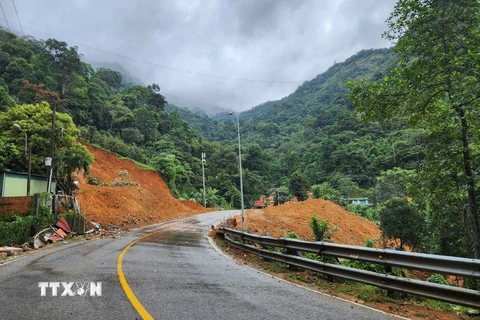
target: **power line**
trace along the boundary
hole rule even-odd
[[[277,83],[302,83],[306,80],[264,80],[246,79],[230,77],[221,76],[217,75],[202,73],[166,66],[160,65],[162,67],[177,71],[185,72],[187,73],[218,78],[231,80],[244,81],[254,82]],[[61,18],[59,18],[62,22],[77,28],[87,30],[94,32],[102,32],[104,31],[98,28],[93,28],[71,23]],[[143,43],[136,41],[151,50],[155,52],[160,53],[160,52],[156,50],[149,44]],[[111,35],[107,35],[107,37],[114,38],[123,41],[125,39]],[[102,49],[98,49],[95,48],[93,49],[100,50]]]
[[[84,47],[106,53],[126,59],[147,64],[158,67],[179,72],[206,77],[209,77],[218,79],[240,81],[256,83],[303,83],[305,80],[264,80],[243,78],[239,78],[223,76],[211,74],[192,71],[173,67],[168,66],[145,60],[120,54],[81,43],[73,40],[64,38],[64,39],[72,43],[75,43]],[[25,25],[28,28],[44,34],[53,35],[53,34]]]
[[[22,24],[21,24],[19,16],[16,8],[15,1],[13,0],[12,1],[14,7],[18,22],[19,23],[22,34],[23,35],[25,35],[23,29]]]
[[[11,29],[8,22],[5,12],[1,3],[0,1],[0,7],[3,13],[7,26],[9,30],[10,32],[11,30]]]

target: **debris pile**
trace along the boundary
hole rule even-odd
[[[43,247],[48,244],[65,240],[68,235],[73,236],[77,234],[72,231],[68,224],[66,220],[62,217],[54,226],[50,226],[47,228],[42,230],[35,235],[32,239],[32,243],[34,248],[39,248]]]
[[[86,235],[90,235],[94,237],[103,238],[110,238],[114,239],[126,234],[128,232],[120,229],[115,225],[110,225],[104,228],[100,223],[94,222],[93,221],[88,223],[89,230],[85,232]]]

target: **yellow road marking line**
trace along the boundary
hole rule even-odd
[[[127,297],[130,301],[133,306],[139,314],[144,320],[152,320],[154,319],[143,306],[137,298],[133,292],[128,284],[122,269],[122,264],[123,258],[128,249],[134,245],[137,242],[155,233],[156,231],[154,232],[139,238],[130,243],[128,246],[126,246],[119,256],[117,262],[117,271],[120,283]]]

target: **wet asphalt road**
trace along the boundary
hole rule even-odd
[[[117,239],[102,239],[76,242],[47,249],[0,266],[0,319],[137,319],[141,318],[126,295],[119,281],[117,270],[117,261],[120,254],[128,244],[142,236],[156,232],[140,240],[127,250],[123,258],[122,268],[129,286],[139,302],[153,318],[178,320],[197,319],[356,319],[394,319],[382,313],[303,289],[237,264],[217,251],[210,245],[206,236],[210,227],[234,212],[222,211],[146,227],[131,231],[128,236]],[[102,282],[102,296],[60,296],[64,291],[61,286],[58,290],[58,296],[53,296],[50,287],[46,291],[46,296],[40,296],[39,282]],[[76,283],[72,288],[79,288]]]

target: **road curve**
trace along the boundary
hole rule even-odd
[[[210,245],[206,236],[211,225],[236,212],[221,211],[149,226],[131,231],[128,236],[117,239],[102,239],[76,242],[47,249],[0,266],[0,319],[139,319],[138,304],[154,319],[186,320],[191,319],[356,319],[393,319],[389,315],[307,290],[237,264],[231,259],[218,252]],[[77,295],[69,296],[62,286],[58,290],[58,296],[52,296],[52,289],[47,287],[45,296],[41,296],[40,282],[90,283],[102,283],[101,296]],[[117,265],[122,252],[121,267],[126,283],[120,284]],[[138,301],[132,304],[131,298],[125,294],[129,289]]]

